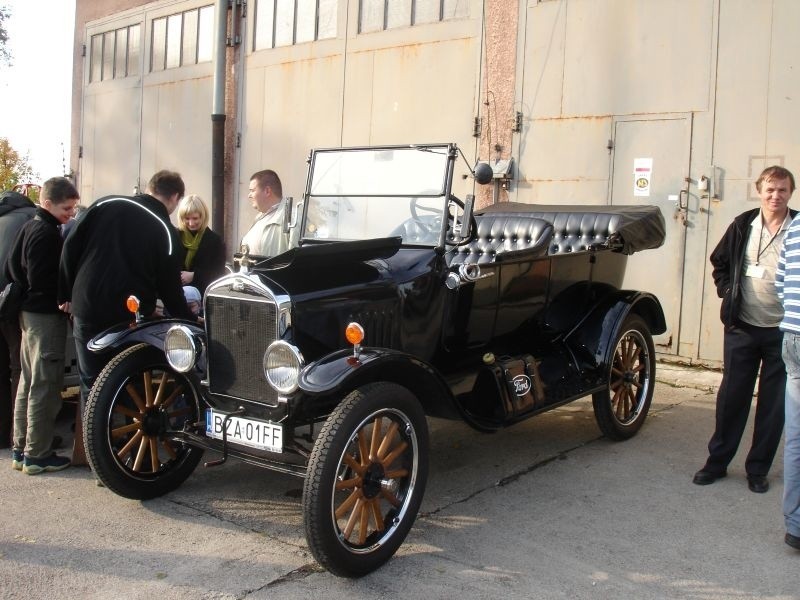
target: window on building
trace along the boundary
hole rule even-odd
[[[89,82],[96,82],[114,79],[118,79],[139,74],[140,46],[140,25],[136,24],[91,36],[89,58],[90,62],[89,71]]]
[[[360,0],[359,33],[365,33],[429,23],[458,19],[468,17],[468,0]]]
[[[213,29],[214,5],[193,9],[154,19],[152,23],[151,72],[212,61],[213,48]]]
[[[336,24],[338,8],[338,0],[256,0],[255,11],[255,27],[253,49],[258,50],[286,46],[336,37]]]
[[[178,14],[167,17],[166,52],[166,68],[173,68],[181,66],[181,59],[182,49],[181,45],[182,39],[182,15]],[[193,61],[187,64],[195,64]]]
[[[128,48],[127,71],[127,76],[138,76],[140,72],[141,44],[141,29],[139,25],[128,28]]]
[[[119,51],[114,54],[114,73],[126,73],[127,52]],[[115,30],[115,48],[121,48],[119,49],[127,48],[127,36],[128,32],[126,28]]]
[[[211,62],[213,55],[214,23],[214,6],[207,6],[199,9],[199,20],[197,46],[198,47],[197,56],[197,62]]]

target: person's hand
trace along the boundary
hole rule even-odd
[[[186,285],[190,284],[193,280],[194,276],[194,272],[182,271],[181,270],[180,276],[182,285]]]
[[[69,314],[71,313],[71,301],[67,301],[62,304],[58,304],[58,308],[62,311]]]

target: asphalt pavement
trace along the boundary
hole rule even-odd
[[[126,500],[96,485],[88,468],[72,468],[57,473],[29,476],[13,470],[8,453],[0,458],[0,598],[57,598],[262,599],[489,598],[520,599],[539,598],[747,600],[800,598],[800,553],[783,544],[782,491],[782,447],[770,474],[771,489],[764,495],[748,491],[741,449],[724,479],[704,488],[691,483],[692,474],[702,465],[714,417],[714,392],[721,376],[718,372],[659,363],[654,401],[646,423],[637,436],[622,443],[605,440],[595,423],[589,399],[581,400],[492,435],[476,433],[463,423],[431,420],[430,476],[420,515],[399,553],[379,570],[359,580],[340,579],[318,568],[305,544],[300,501],[302,480],[231,460],[226,466],[198,469],[181,488],[161,498],[143,502]],[[60,420],[61,431],[69,436],[69,419]]]

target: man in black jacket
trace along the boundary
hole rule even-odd
[[[749,490],[763,494],[769,487],[767,476],[779,444],[784,424],[784,400],[786,373],[782,355],[782,333],[778,327],[783,316],[783,309],[774,284],[776,271],[784,234],[797,212],[787,207],[795,187],[794,175],[783,167],[773,166],[764,170],[755,183],[761,202],[760,208],[749,210],[736,217],[710,256],[718,296],[722,298],[721,317],[724,327],[724,371],[717,397],[715,430],[708,444],[709,455],[703,468],[694,475],[694,484],[706,485],[726,476],[728,465],[736,452],[746,425],[757,377],[759,381],[757,404],[752,445],[745,462]]]
[[[35,216],[22,227],[6,263],[6,277],[21,284],[26,289],[19,318],[22,335],[20,351],[21,374],[15,401],[12,467],[31,475],[64,469],[70,465],[70,459],[56,455],[51,449],[56,418],[62,406],[61,391],[63,386],[67,317],[59,310],[57,298],[57,282],[60,256],[63,244],[60,227],[74,215],[79,195],[73,184],[63,176],[48,179],[42,188],[40,203]]]
[[[19,363],[21,335],[19,320],[0,321],[0,448],[8,448],[11,444],[13,413],[13,406],[19,379],[21,367]],[[37,207],[28,197],[12,190],[0,194],[0,289],[4,288],[9,282],[5,274],[4,266],[14,241],[19,231],[25,223],[34,217]]]
[[[155,315],[157,299],[161,299],[170,316],[195,320],[187,306],[181,286],[179,260],[181,243],[169,219],[185,192],[184,182],[178,172],[160,171],[149,180],[146,193],[131,197],[109,196],[97,200],[77,222],[65,241],[59,276],[59,302],[64,310],[73,314],[73,327],[81,386],[81,404],[83,409],[92,385],[109,358],[89,352],[86,345],[91,338],[115,324],[132,320],[126,306],[126,299],[132,294],[140,300],[140,312],[146,317]]]

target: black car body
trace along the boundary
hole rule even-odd
[[[231,457],[305,478],[303,502],[307,540],[317,560],[334,573],[352,577],[371,571],[391,557],[410,529],[421,501],[427,475],[427,415],[464,421],[487,433],[590,394],[599,426],[608,437],[622,440],[636,433],[647,415],[655,380],[655,355],[651,335],[666,330],[659,300],[645,292],[621,289],[627,255],[663,243],[664,221],[658,207],[561,207],[503,203],[473,214],[471,197],[463,203],[452,195],[454,165],[460,153],[453,144],[315,150],[310,154],[307,187],[302,201],[287,213],[286,226],[293,239],[291,250],[272,258],[237,254],[238,271],[211,284],[204,296],[205,326],[173,320],[145,321],[112,329],[91,342],[96,351],[118,350],[94,386],[87,406],[85,440],[91,465],[108,488],[126,497],[147,498],[165,493],[180,485],[196,466],[204,448],[223,453],[216,465]]]

